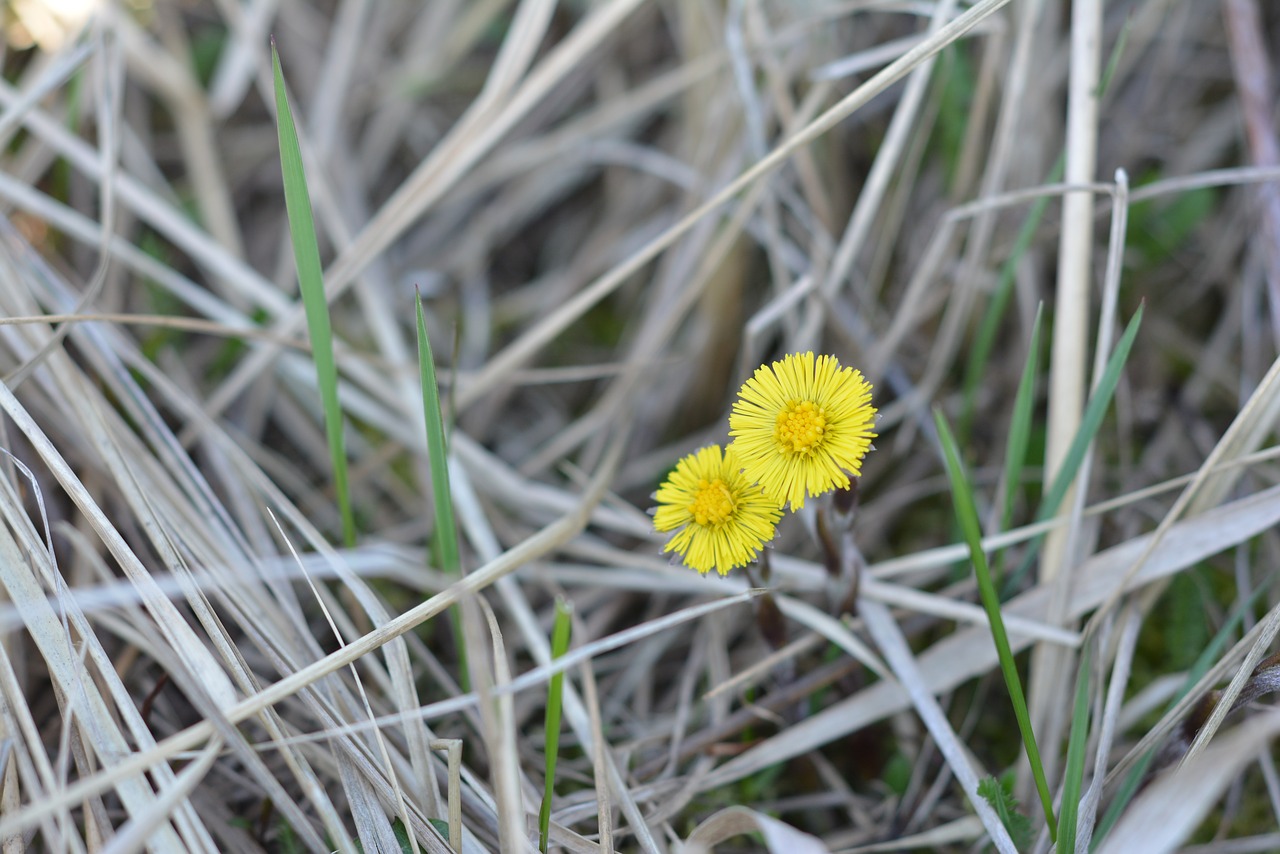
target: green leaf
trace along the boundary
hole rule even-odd
[[[999,818],[1017,849],[1026,850],[1030,847],[1033,841],[1031,822],[1018,808],[1018,800],[995,777],[989,776],[980,781],[977,790],[979,795],[985,799]]]
[[[401,854],[414,854],[415,847],[408,830],[404,823],[399,817],[393,820],[392,827],[395,837],[400,848]]]
[[[981,541],[981,531],[972,489],[949,425],[940,409],[934,408],[935,423],[944,454],[957,520],[968,546],[982,603],[987,613],[1003,676],[1008,690],[1051,837],[1056,840],[1057,831],[1050,793],[1013,654],[1002,618],[998,593],[992,580]]]
[[[355,545],[356,531],[348,488],[348,475],[343,433],[343,419],[337,391],[337,373],[327,301],[325,295],[317,238],[297,132],[287,98],[280,60],[272,39],[272,55],[279,144],[286,206],[301,295],[304,305],[334,473],[334,486],[342,520],[344,542],[348,546]]]
[[[1140,201],[1130,207],[1129,242],[1140,266],[1150,267],[1164,262],[1183,248],[1191,234],[1211,215],[1218,202],[1218,194],[1213,188],[1200,188],[1179,193],[1171,199],[1161,198]],[[1151,182],[1159,173],[1153,173],[1150,177],[1144,176],[1143,184]]]
[[[912,765],[909,759],[901,752],[895,752],[886,763],[880,774],[881,779],[889,789],[899,796],[904,796],[910,784],[912,772]]]

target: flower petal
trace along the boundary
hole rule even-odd
[[[861,461],[871,446],[876,409],[871,405],[871,387],[859,371],[841,365],[835,357],[808,352],[792,354],[756,370],[741,389],[730,416],[731,449],[739,454],[746,476],[757,484],[780,507],[789,504],[792,510],[802,508],[806,498],[849,486],[849,476],[861,474]]]

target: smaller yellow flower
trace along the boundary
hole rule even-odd
[[[760,366],[741,389],[730,414],[730,436],[734,437],[730,449],[736,451],[747,476],[781,507],[789,502],[793,510],[803,507],[806,498],[850,485],[848,474],[859,476],[861,461],[871,445],[876,409],[870,405],[871,387],[858,370],[841,366],[835,357],[808,352],[789,355],[769,366]]]
[[[754,560],[765,544],[772,539],[782,511],[752,481],[742,474],[740,464],[732,449],[721,450],[720,445],[712,445],[684,457],[653,497],[659,503],[654,516],[654,528],[659,531],[678,530],[662,551],[679,553],[686,566],[705,574],[714,567],[723,577],[733,568],[744,566]]]

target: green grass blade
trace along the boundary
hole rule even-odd
[[[1051,797],[1014,658],[1000,610],[998,593],[993,583],[981,542],[981,529],[971,486],[952,433],[941,410],[935,409],[934,416],[938,434],[943,449],[957,520],[968,545],[981,600],[987,613],[1001,668],[1010,696],[1051,837],[1056,840],[1057,832]]]
[[[1008,530],[1011,524],[1014,506],[1020,485],[1030,438],[1039,357],[1043,310],[1042,304],[1037,310],[1026,360],[1015,399],[1005,456],[1003,489],[1004,500],[1000,521],[1000,531]],[[995,574],[997,586],[1002,582],[1005,552],[1001,551],[998,555]]]
[[[1127,46],[1127,41],[1132,28],[1133,18],[1129,15],[1122,25],[1115,43],[1099,81],[1097,95],[1100,100],[1105,95],[1109,88],[1121,58]]]
[[[1011,523],[1017,488],[1020,483],[1030,437],[1032,417],[1035,400],[1035,387],[1037,378],[1043,311],[1043,304],[1037,310],[1033,326],[1027,357],[1015,398],[1005,459],[1004,500],[1001,517],[1001,529],[1006,530]]]
[[[348,475],[343,433],[343,420],[337,392],[337,371],[315,227],[297,133],[287,98],[279,57],[272,39],[272,57],[280,155],[287,212],[300,290],[304,305],[334,473],[334,487],[341,514],[344,544],[355,545],[356,531],[348,487]]]
[[[1081,655],[1068,748],[1059,821],[1059,836],[1057,842],[1057,851],[1074,852],[1075,848],[1078,810],[1085,766],[1089,719],[1089,683],[1090,661],[1089,647],[1085,646]]]
[[[1036,521],[1044,521],[1055,515],[1073,480],[1089,446],[1097,432],[1110,404],[1141,322],[1144,308],[1141,304],[1130,321],[1123,335],[1114,350],[1096,390],[1091,396],[1081,420],[1081,425],[1040,508]]]
[[[1109,407],[1143,317],[1143,306],[1140,306],[1131,319],[1108,361],[1102,376],[1087,405],[1077,432],[1050,487],[1043,497],[1036,518],[1037,522],[1046,521],[1055,515],[1076,475]],[[1030,541],[1025,555],[1017,570],[1007,584],[1014,585],[1028,571],[1044,539],[1043,535]]]
[[[560,671],[553,675],[549,684],[545,720],[545,774],[544,793],[539,813],[539,850],[546,854],[548,847],[549,825],[555,775],[557,765],[564,673]],[[551,647],[552,660],[560,658],[568,649],[570,639],[572,607],[562,598],[557,597]]]
[[[415,302],[421,390],[435,509],[435,545],[442,571],[456,574],[460,572],[460,554],[448,475],[448,450],[438,385],[420,293]]]
[[[425,322],[425,316],[420,292],[415,298],[415,310],[421,393],[435,512],[434,536],[431,543],[433,555],[440,569],[448,574],[461,575],[461,564],[457,528],[454,515],[448,469],[448,445],[433,357]],[[470,679],[461,613],[456,606],[450,609],[450,623],[453,639],[459,658],[459,679],[464,689],[470,690]]]

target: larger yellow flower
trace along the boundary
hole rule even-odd
[[[682,459],[654,496],[658,504],[654,518],[654,528],[659,531],[678,530],[662,551],[679,553],[685,564],[703,574],[714,568],[723,576],[732,568],[743,566],[755,559],[764,545],[772,539],[781,511],[752,481],[742,474],[739,461],[732,450],[712,445]]]
[[[734,437],[730,449],[737,452],[747,477],[758,484],[780,507],[789,502],[793,510],[803,507],[806,498],[849,486],[849,474],[859,476],[861,461],[872,444],[875,408],[870,405],[871,387],[858,370],[841,366],[835,357],[807,352],[788,355],[770,367],[760,366],[742,388],[730,414],[730,436]]]

